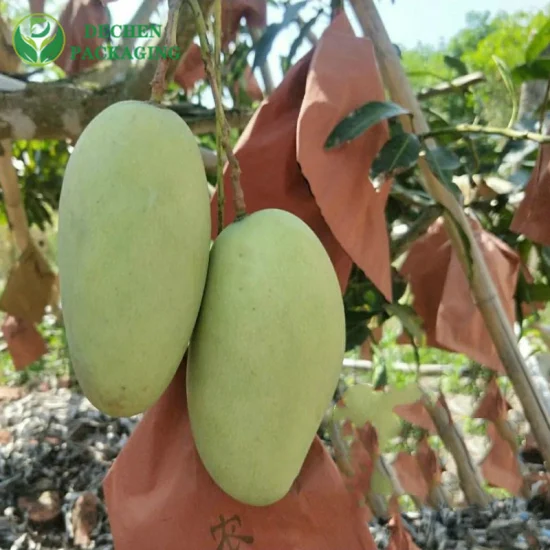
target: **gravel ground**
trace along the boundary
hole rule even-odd
[[[129,419],[113,419],[102,414],[80,395],[63,388],[36,391],[23,395],[18,389],[0,388],[0,548],[8,550],[66,550],[76,548],[95,548],[109,550],[113,548],[101,487],[103,477],[139,420],[139,416]],[[485,509],[465,508],[435,512],[426,508],[415,514],[403,515],[404,525],[419,548],[430,550],[461,549],[550,549],[550,504],[540,496],[530,501],[515,499],[496,501]],[[371,530],[379,548],[387,548],[390,529],[384,522],[371,524]]]

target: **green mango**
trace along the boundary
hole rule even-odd
[[[220,488],[236,500],[254,506],[270,505],[284,497],[298,475],[337,385],[345,350],[345,318],[340,286],[330,258],[315,233],[299,218],[283,210],[269,209],[256,212],[227,226],[214,242],[202,306],[189,349],[186,386],[191,429],[199,455],[206,469]]]
[[[110,106],[94,118],[79,137],[65,170],[59,209],[58,258],[62,309],[71,361],[82,391],[99,410],[112,416],[132,416],[149,408],[169,385],[186,351],[198,314],[206,280],[210,247],[211,222],[208,189],[204,167],[196,140],[186,123],[170,110],[146,102],[124,101]]]

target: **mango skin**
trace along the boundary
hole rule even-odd
[[[93,119],[81,135],[66,167],[59,208],[58,255],[62,308],[71,360],[82,391],[99,410],[111,416],[130,416],[143,412],[157,400],[170,383],[186,350],[199,310],[207,274],[211,226],[208,187],[200,150],[188,126],[173,112],[144,102],[124,101],[110,106]]]
[[[345,318],[340,286],[329,256],[313,231],[299,218],[283,210],[269,209],[257,212],[226,227],[214,242],[202,306],[189,349],[186,386],[191,429],[199,455],[207,471],[220,488],[236,500],[252,506],[267,506],[285,497],[298,475],[337,385],[345,350]]]

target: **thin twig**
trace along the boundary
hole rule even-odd
[[[209,82],[211,87],[215,102],[217,117],[220,119],[222,128],[221,140],[225,156],[228,160],[231,172],[231,179],[236,216],[237,221],[246,215],[246,207],[242,190],[240,183],[240,166],[233,152],[230,142],[230,128],[225,116],[220,90],[218,86],[212,61],[212,51],[207,39],[207,34],[206,23],[197,0],[187,0],[192,8],[196,19],[201,47],[201,54]],[[223,185],[223,181],[218,181],[218,192]],[[224,155],[219,155],[221,163],[225,164],[225,159],[221,159]],[[217,230],[221,231],[220,226]]]
[[[151,101],[159,103],[162,101],[166,87],[166,75],[169,63],[168,57],[162,58],[158,62],[157,67],[151,85]],[[177,44],[177,22],[179,11],[181,4],[181,0],[169,0],[169,9],[166,33],[166,45],[168,50]]]
[[[550,91],[550,79],[548,79],[545,91],[543,102],[541,106],[541,110],[539,122],[539,130],[542,131],[543,129],[544,121],[545,121],[548,102],[548,98]]]
[[[222,143],[223,137],[223,126],[221,117],[216,115],[216,148],[218,160],[217,165],[217,186],[218,190],[217,201],[218,223],[218,235],[223,230],[224,226],[225,190],[223,171],[225,163],[224,151]],[[212,62],[215,70],[213,76],[216,81],[216,86],[218,90],[222,90],[221,67],[221,18],[222,14],[221,5],[221,0],[215,0],[214,5],[214,56]],[[227,118],[225,119],[227,125]]]
[[[541,144],[550,143],[550,136],[527,131],[519,131],[510,129],[472,124],[460,124],[453,127],[447,127],[435,129],[418,135],[421,139],[427,139],[439,135],[462,134],[477,134],[500,135],[513,140],[530,140]]]

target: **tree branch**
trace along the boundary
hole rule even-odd
[[[513,140],[530,140],[541,144],[550,143],[550,136],[527,131],[520,131],[504,128],[477,125],[475,124],[460,124],[456,126],[440,128],[429,131],[418,135],[422,139],[424,139],[438,135],[461,134],[475,134],[498,135],[506,137]]]
[[[98,91],[89,90],[66,83],[49,82],[20,84],[20,89],[12,92],[0,91],[0,139],[75,139],[96,115],[111,104],[121,100],[132,98],[117,84]],[[176,104],[169,107],[186,121],[195,134],[215,132],[215,110],[200,110],[190,104]],[[246,126],[253,113],[249,111],[227,110],[226,117],[231,126],[242,129]]]
[[[418,100],[422,100],[441,95],[458,91],[461,91],[486,80],[485,76],[481,71],[461,76],[449,82],[442,83],[430,88],[422,89],[417,95]]]
[[[30,240],[29,224],[23,204],[16,171],[12,163],[12,145],[10,140],[0,140],[0,184],[3,194],[3,199],[10,227],[13,233],[17,246],[21,252],[25,250]]]

